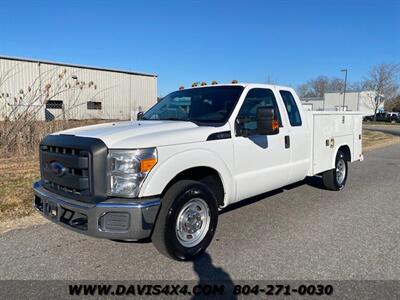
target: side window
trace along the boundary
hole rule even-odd
[[[281,90],[280,93],[287,111],[287,112],[291,126],[301,126],[302,122],[300,114],[295,100],[291,92],[283,90]]]
[[[278,121],[280,127],[282,127],[281,119],[279,111],[273,91],[269,89],[254,88],[249,91],[244,101],[237,117],[237,126],[242,130],[252,130],[256,129],[257,125],[256,113],[258,107],[264,107],[273,108],[277,117]]]
[[[46,104],[46,109],[63,109],[63,101],[59,100],[48,100]]]

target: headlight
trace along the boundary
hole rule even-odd
[[[139,193],[140,187],[145,178],[148,173],[154,166],[157,162],[157,153],[155,148],[145,148],[147,149],[127,150],[110,150],[108,157],[108,195],[127,197],[136,197]]]

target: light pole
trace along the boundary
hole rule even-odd
[[[344,90],[343,95],[343,100],[342,109],[344,112],[345,102],[346,89],[347,79],[347,74],[348,70],[346,69],[342,69],[341,72],[345,72]]]

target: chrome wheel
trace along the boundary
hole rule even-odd
[[[175,230],[177,238],[181,245],[185,247],[192,247],[197,245],[203,240],[207,233],[209,229],[211,216],[210,215],[210,210],[207,203],[203,199],[199,198],[194,198],[184,205],[180,211],[176,222],[176,226]]]
[[[338,184],[341,185],[342,185],[345,179],[346,173],[346,165],[345,161],[341,158],[340,158],[337,163],[336,168],[336,179]]]

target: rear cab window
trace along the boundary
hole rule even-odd
[[[298,107],[296,103],[295,99],[290,91],[282,90],[279,91],[285,106],[291,126],[300,126],[302,125],[302,121]]]

